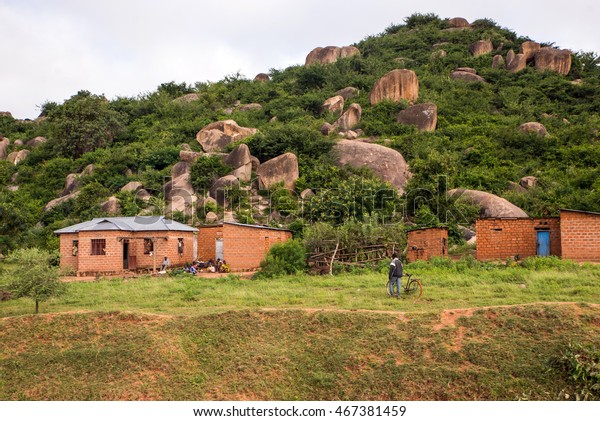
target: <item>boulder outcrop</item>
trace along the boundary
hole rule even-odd
[[[531,41],[526,41],[521,44],[520,49],[520,53],[524,55],[527,62],[533,60],[536,54],[540,49],[541,47],[539,43]]]
[[[487,54],[493,51],[493,45],[491,41],[489,40],[482,40],[478,41],[474,42],[476,43],[471,44],[470,49],[471,54],[475,57],[478,57],[482,55]]]
[[[462,71],[453,71],[450,76],[453,80],[457,80],[467,82],[486,82],[484,78],[476,74],[470,72]]]
[[[536,134],[544,137],[548,135],[547,129],[546,129],[544,125],[538,122],[528,122],[523,124],[518,127],[518,130],[525,133]]]
[[[432,103],[424,103],[422,104],[417,104],[399,112],[397,116],[397,122],[406,125],[415,125],[419,131],[426,131],[430,132],[435,130],[437,122],[437,106]]]
[[[505,66],[505,61],[502,55],[496,54],[493,58],[492,64],[492,68],[498,69],[500,68],[504,68]]]
[[[44,137],[42,136],[38,136],[26,142],[26,144],[28,147],[33,148],[41,144],[46,142],[48,140]]]
[[[509,72],[516,73],[525,69],[527,62],[525,54],[520,53],[515,55],[514,56],[507,65],[507,69]]]
[[[246,144],[242,144],[237,147],[229,154],[224,159],[224,163],[232,167],[233,168],[232,175],[236,176],[241,181],[247,182],[251,180],[252,172],[252,163],[250,151]]]
[[[200,95],[196,93],[191,93],[184,95],[177,98],[173,100],[173,103],[180,104],[187,104],[200,99]]]
[[[359,95],[359,89],[352,87],[347,87],[335,92],[335,95],[339,95],[339,96],[343,97],[344,101],[350,99]]]
[[[536,69],[542,71],[548,70],[557,72],[563,75],[567,75],[570,71],[572,58],[571,57],[571,52],[565,49],[563,50],[547,47],[542,47],[535,54],[534,60]]]
[[[12,152],[7,156],[6,160],[10,162],[14,165],[16,165],[25,159],[29,155],[30,151],[25,149],[21,150]]]
[[[469,22],[464,18],[460,17],[456,17],[449,19],[449,23],[452,28],[465,28],[470,26]]]
[[[2,160],[6,158],[7,156],[7,150],[10,143],[9,139],[7,138],[2,138],[0,135],[0,160]]]
[[[143,185],[141,182],[137,181],[131,181],[121,188],[121,191],[128,192],[136,192],[141,189],[142,189]]]
[[[238,109],[238,110],[243,112],[260,110],[263,108],[261,104],[257,103],[251,103],[249,104],[241,105]]]
[[[333,150],[336,161],[339,166],[348,165],[357,168],[367,167],[371,169],[373,173],[396,188],[396,190],[402,194],[411,175],[404,157],[397,151],[388,147],[376,144],[365,143],[358,140],[341,140],[335,145]]]
[[[71,173],[66,176],[65,182],[65,186],[60,196],[63,197],[68,195],[72,193],[78,189],[79,187],[79,182],[81,175],[75,173]]]
[[[171,177],[174,178],[180,177],[182,175],[191,173],[190,172],[191,167],[190,163],[184,161],[180,161],[173,165],[171,169]]]
[[[196,138],[205,152],[209,152],[222,151],[226,146],[235,141],[243,139],[256,133],[258,129],[241,127],[233,120],[225,120],[212,123],[204,127],[197,133]]]
[[[534,176],[524,176],[526,177],[522,177],[519,181],[519,185],[525,189],[530,189],[536,187],[538,182],[538,178]]]
[[[480,207],[480,217],[499,218],[509,218],[528,217],[528,215],[521,209],[505,199],[490,193],[476,190],[454,189],[447,192],[448,196],[454,199],[465,199],[469,200]]]
[[[202,156],[204,154],[201,152],[197,152],[195,151],[182,149],[179,153],[180,159],[182,161],[190,163],[190,164],[195,162],[198,158]]]
[[[514,59],[516,55],[514,51],[513,50],[509,50],[506,55],[506,66],[508,67]]]
[[[295,154],[288,152],[265,162],[260,165],[257,171],[257,175],[260,188],[268,189],[278,183],[283,182],[284,187],[289,190],[293,190],[295,186],[295,183],[299,176],[298,160]]]
[[[269,82],[270,80],[270,78],[268,74],[264,73],[260,73],[255,76],[254,81],[259,82]]]
[[[80,191],[76,191],[72,193],[52,200],[46,204],[46,205],[43,209],[44,213],[59,205],[77,197],[80,193]]]
[[[227,175],[220,178],[214,182],[210,189],[210,196],[216,199],[217,203],[222,206],[227,206],[227,190],[234,187],[239,187],[239,182],[238,178],[233,175]]]
[[[350,106],[335,123],[334,126],[338,128],[343,131],[349,130],[355,127],[360,121],[362,113],[362,107],[358,104],[354,103],[350,105]]]
[[[358,48],[351,46],[340,47],[334,46],[330,46],[326,47],[318,47],[312,50],[307,56],[305,61],[305,65],[309,65],[317,63],[320,64],[330,64],[336,62],[338,59],[355,55],[360,54]]]
[[[320,110],[321,114],[327,113],[328,112],[336,114],[342,114],[344,107],[344,97],[340,95],[336,95],[327,99],[322,105]]]
[[[108,200],[102,203],[101,203],[100,207],[102,212],[107,214],[110,215],[118,215],[120,212],[120,203],[118,199],[114,196],[110,196]]]
[[[399,102],[404,99],[413,104],[418,98],[419,90],[419,85],[417,77],[414,71],[405,69],[395,69],[385,75],[376,82],[371,91],[369,97],[371,105],[375,105],[385,99],[387,99],[395,102]]]

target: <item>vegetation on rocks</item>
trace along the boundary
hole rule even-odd
[[[478,213],[472,208],[459,209],[442,199],[446,189],[461,188],[486,191],[504,197],[533,216],[556,215],[560,207],[600,212],[600,116],[600,60],[595,52],[574,52],[569,74],[537,70],[531,65],[516,73],[492,65],[492,54],[506,55],[528,40],[488,19],[475,20],[468,29],[453,31],[451,21],[437,16],[416,14],[354,44],[361,53],[327,64],[299,65],[269,71],[270,82],[258,82],[237,73],[218,81],[192,84],[169,82],[161,84],[156,90],[136,97],[107,99],[83,90],[61,104],[49,103],[42,106],[42,116],[34,121],[21,121],[5,115],[0,116],[0,134],[10,140],[7,153],[29,148],[32,152],[16,166],[5,160],[0,161],[0,250],[3,254],[16,247],[57,248],[52,230],[103,214],[98,204],[115,195],[130,181],[140,181],[156,203],[164,200],[163,187],[184,143],[201,155],[201,146],[194,140],[197,132],[210,123],[233,118],[240,126],[259,129],[256,134],[231,144],[227,152],[241,142],[248,144],[251,154],[262,162],[290,151],[297,156],[300,176],[279,225],[298,227],[298,220],[339,224],[349,220],[364,221],[377,213],[382,221],[452,226],[471,223]],[[334,124],[338,115],[320,113],[323,102],[350,85],[358,90],[346,106],[356,102],[362,109],[362,117],[355,129],[363,139],[393,148],[402,154],[412,174],[404,196],[388,197],[389,186],[368,171],[336,167],[332,146],[339,137],[337,130],[326,136],[318,130],[325,123]],[[416,73],[419,87],[417,103],[433,103],[438,110],[436,131],[424,132],[397,122],[397,114],[411,104],[384,100],[372,106],[368,94],[381,77],[395,69],[408,69]],[[204,190],[213,179],[227,172],[216,157],[203,157],[192,166],[191,181],[194,188]],[[91,163],[96,169],[79,179],[79,195],[45,212],[43,207],[62,193],[67,175],[80,173]],[[449,78],[458,67],[473,68],[486,82],[471,83]],[[526,122],[541,122],[549,134],[545,137],[516,129]],[[481,40],[491,40],[493,52],[474,57],[469,46]],[[510,185],[525,176],[537,176],[537,186],[526,190],[513,190]],[[272,223],[248,208],[237,213],[241,219]],[[159,213],[165,207],[137,202],[137,208]],[[47,142],[28,147],[27,142],[37,136],[47,137]],[[309,187],[316,194],[309,200],[300,199],[300,193]],[[120,206],[124,213],[135,212],[135,205]],[[262,107],[245,108],[239,104],[257,104]],[[243,193],[255,186],[241,185]],[[373,201],[361,200],[367,194]]]

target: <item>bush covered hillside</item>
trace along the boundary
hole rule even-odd
[[[25,245],[56,249],[57,243],[53,230],[101,215],[171,214],[175,219],[193,224],[233,217],[239,222],[277,224],[301,232],[303,227],[316,221],[336,225],[351,221],[414,223],[422,225],[472,223],[478,211],[471,203],[454,204],[445,199],[446,189],[461,188],[485,191],[507,199],[532,216],[555,215],[560,207],[600,212],[600,71],[597,53],[573,52],[568,59],[550,44],[538,44],[484,18],[464,27],[464,21],[417,14],[348,48],[313,50],[310,65],[298,65],[249,78],[234,73],[215,83],[162,83],[156,90],[133,98],[108,99],[84,90],[62,103],[45,103],[37,120],[14,120],[9,112],[0,114],[0,253]],[[380,79],[394,69],[413,70],[419,85],[405,80],[411,72],[399,72],[402,98],[389,96],[399,90],[397,85],[380,86]],[[438,122],[412,123],[416,110]],[[389,166],[384,172],[372,162],[362,165],[371,156]],[[420,103],[423,108],[400,112]]]

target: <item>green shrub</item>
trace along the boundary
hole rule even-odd
[[[577,263],[569,260],[563,260],[556,256],[541,257],[537,256],[525,258],[520,264],[520,266],[532,270],[540,271],[544,270],[553,269],[563,271],[568,271],[575,270],[579,267]]]
[[[552,364],[564,377],[571,386],[571,388],[563,392],[566,399],[574,399],[580,401],[600,400],[600,351],[595,346],[591,345],[583,346],[579,344],[569,344],[567,348],[560,357],[553,361]]]
[[[278,243],[273,245],[270,249],[266,257],[261,263],[261,269],[256,275],[257,278],[268,278],[287,275],[292,275],[306,271],[306,251],[300,240],[291,240],[284,243]]]
[[[215,181],[231,172],[232,168],[224,163],[220,156],[200,156],[197,160],[191,167],[190,173],[192,185],[196,191],[208,190]]]

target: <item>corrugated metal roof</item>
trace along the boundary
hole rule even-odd
[[[569,212],[580,213],[594,215],[600,215],[600,213],[596,212],[579,210],[567,209],[562,208],[558,210],[560,211],[558,212],[564,212],[562,211]]]
[[[234,222],[223,222],[223,224],[234,225],[252,228],[265,229],[283,231],[287,231],[292,232],[291,230],[282,228],[273,227],[265,225],[245,224]]]
[[[131,232],[150,231],[179,231],[196,232],[199,230],[189,226],[166,218],[163,216],[138,216],[134,217],[117,217],[95,218],[93,220],[77,224],[54,231],[55,234],[75,233],[83,231],[127,231]]]

